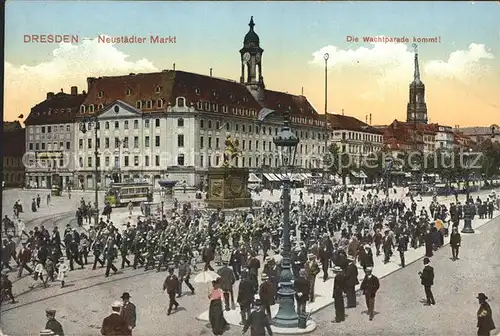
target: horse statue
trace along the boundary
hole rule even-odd
[[[225,141],[225,149],[223,154],[224,166],[231,166],[231,163],[237,156],[241,155],[241,152],[238,147],[239,147],[239,143],[238,139],[233,140],[230,135],[228,135]]]

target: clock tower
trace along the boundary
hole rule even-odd
[[[260,46],[260,41],[259,36],[254,32],[254,26],[255,26],[252,15],[249,25],[250,29],[244,38],[243,47],[240,51],[241,61],[241,73],[240,82],[245,85],[250,92],[259,103],[263,105],[264,99],[264,91],[265,87],[262,72],[262,55],[264,50]]]
[[[407,122],[417,124],[427,124],[428,122],[427,108],[425,100],[425,86],[420,77],[419,64],[417,46],[416,44],[413,45],[414,51],[414,80],[410,83],[409,90],[409,101],[407,107]]]

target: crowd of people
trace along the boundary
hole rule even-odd
[[[276,303],[279,278],[282,265],[279,255],[283,247],[283,202],[264,202],[260,208],[246,211],[203,210],[176,203],[174,209],[163,216],[142,216],[121,226],[114,223],[109,216],[99,218],[97,223],[92,223],[91,204],[82,199],[76,215],[78,226],[83,226],[85,218],[89,226],[85,233],[68,225],[61,236],[59,228],[36,227],[26,234],[19,250],[11,236],[4,240],[2,246],[2,288],[14,302],[12,284],[8,285],[8,272],[13,270],[9,260],[14,259],[18,266],[18,278],[24,269],[34,276],[33,286],[58,281],[64,286],[65,275],[77,265],[83,268],[89,264],[89,256],[93,254],[92,269],[105,268],[104,277],[128,267],[169,271],[164,286],[170,301],[167,315],[181,304],[175,300],[183,295],[183,283],[194,293],[195,289],[189,280],[199,264],[203,265],[202,271],[214,271],[214,263],[219,266],[210,297],[210,320],[215,334],[222,334],[226,325],[222,310],[234,310],[237,302],[241,312],[241,324],[245,329],[266,330],[271,318],[271,307]],[[291,203],[291,235],[292,239],[291,268],[293,274],[297,314],[306,315],[307,302],[314,302],[316,276],[321,273],[320,279],[327,281],[333,269],[334,279],[335,322],[339,323],[345,320],[345,308],[356,307],[355,286],[359,284],[357,263],[365,272],[361,285],[371,321],[374,317],[375,296],[380,284],[372,272],[375,257],[381,256],[387,264],[396,249],[399,253],[401,266],[405,268],[405,251],[425,246],[425,258],[431,258],[434,251],[441,247],[451,227],[453,258],[457,260],[460,238],[456,229],[467,215],[461,202],[446,204],[434,197],[429,207],[419,206],[419,200],[410,197],[395,197],[396,190],[375,188],[361,193],[361,198],[346,190],[336,190],[320,198],[313,204],[304,202],[302,193],[299,201]],[[493,194],[485,198],[470,199],[465,202],[475,210],[471,217],[492,218],[494,209],[498,206],[497,196]],[[430,288],[428,271],[423,270],[422,279],[429,304],[435,304]],[[252,307],[258,307],[259,315],[252,313]],[[233,288],[239,279],[238,289]],[[122,309],[116,305],[113,310]],[[103,336],[106,329],[103,323]]]

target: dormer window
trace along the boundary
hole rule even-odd
[[[245,97],[242,98],[242,99],[245,104],[247,102],[247,98]]]
[[[178,97],[177,100],[177,107],[185,107],[185,98],[183,97]]]
[[[161,86],[157,86],[155,92],[158,94],[161,92],[162,88]]]
[[[202,103],[203,102],[199,101],[197,103],[197,108],[198,110],[202,110]]]
[[[209,102],[205,102],[204,104],[204,108],[206,111],[210,111],[210,103]]]
[[[102,98],[104,96],[104,92],[101,90],[100,92],[99,90],[98,97],[98,98]]]
[[[150,100],[149,99],[146,103],[146,107],[147,109],[151,109],[152,107],[152,101]]]
[[[281,108],[281,104],[279,102],[277,106],[279,108]]]
[[[103,104],[99,104],[98,106],[98,110],[104,109],[103,108]]]
[[[130,88],[129,87],[126,91],[126,95],[129,96],[130,96],[132,92]]]
[[[217,112],[218,112],[218,105],[214,103],[212,105],[212,111]]]
[[[198,96],[199,94],[200,96],[201,92],[199,88],[195,88],[195,92]]]
[[[230,100],[234,100],[234,95],[233,94],[229,94],[229,98]]]
[[[164,107],[163,106],[163,101],[162,99],[158,99],[156,103],[157,103],[157,107],[160,108]]]
[[[222,112],[224,113],[228,113],[228,107],[225,105],[223,105],[222,108]]]
[[[50,109],[47,113],[47,115],[49,115],[50,117],[51,113],[51,111]]]
[[[89,112],[92,113],[94,112],[94,105],[92,104],[90,105],[89,106]]]
[[[216,91],[214,91],[216,90],[212,91],[212,96],[216,98],[218,97],[216,96],[218,96]]]
[[[82,105],[80,107],[80,113],[85,113],[85,107],[86,106]]]

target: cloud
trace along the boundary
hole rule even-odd
[[[325,46],[312,54],[312,60],[308,63],[317,65],[324,66],[324,54],[329,53],[328,66],[332,71],[343,71],[347,69],[352,72],[357,71],[366,74],[373,78],[375,89],[360,94],[363,99],[384,101],[387,92],[402,89],[406,90],[408,83],[412,79],[414,70],[414,54],[412,48],[408,45],[400,43],[371,43],[372,47],[359,47],[355,49],[341,49],[335,46]],[[439,60],[423,61],[420,56],[419,64],[425,83],[425,77],[452,78],[464,81],[471,76],[485,69],[486,65],[480,63],[485,59],[493,59],[494,55],[487,51],[485,45],[472,43],[467,50],[458,50],[451,53],[447,61]]]
[[[79,91],[86,89],[86,78],[93,76],[106,76],[124,74],[132,72],[146,72],[159,71],[152,62],[144,58],[136,61],[128,60],[129,56],[119,50],[111,43],[98,43],[97,37],[93,39],[85,39],[78,45],[62,43],[52,52],[52,59],[33,66],[23,65],[17,66],[5,61],[5,96],[5,114],[12,117],[15,113],[28,112],[30,108],[40,101],[45,99],[46,92],[55,91],[62,87],[69,93],[69,87],[63,87],[69,84],[79,86]]]

